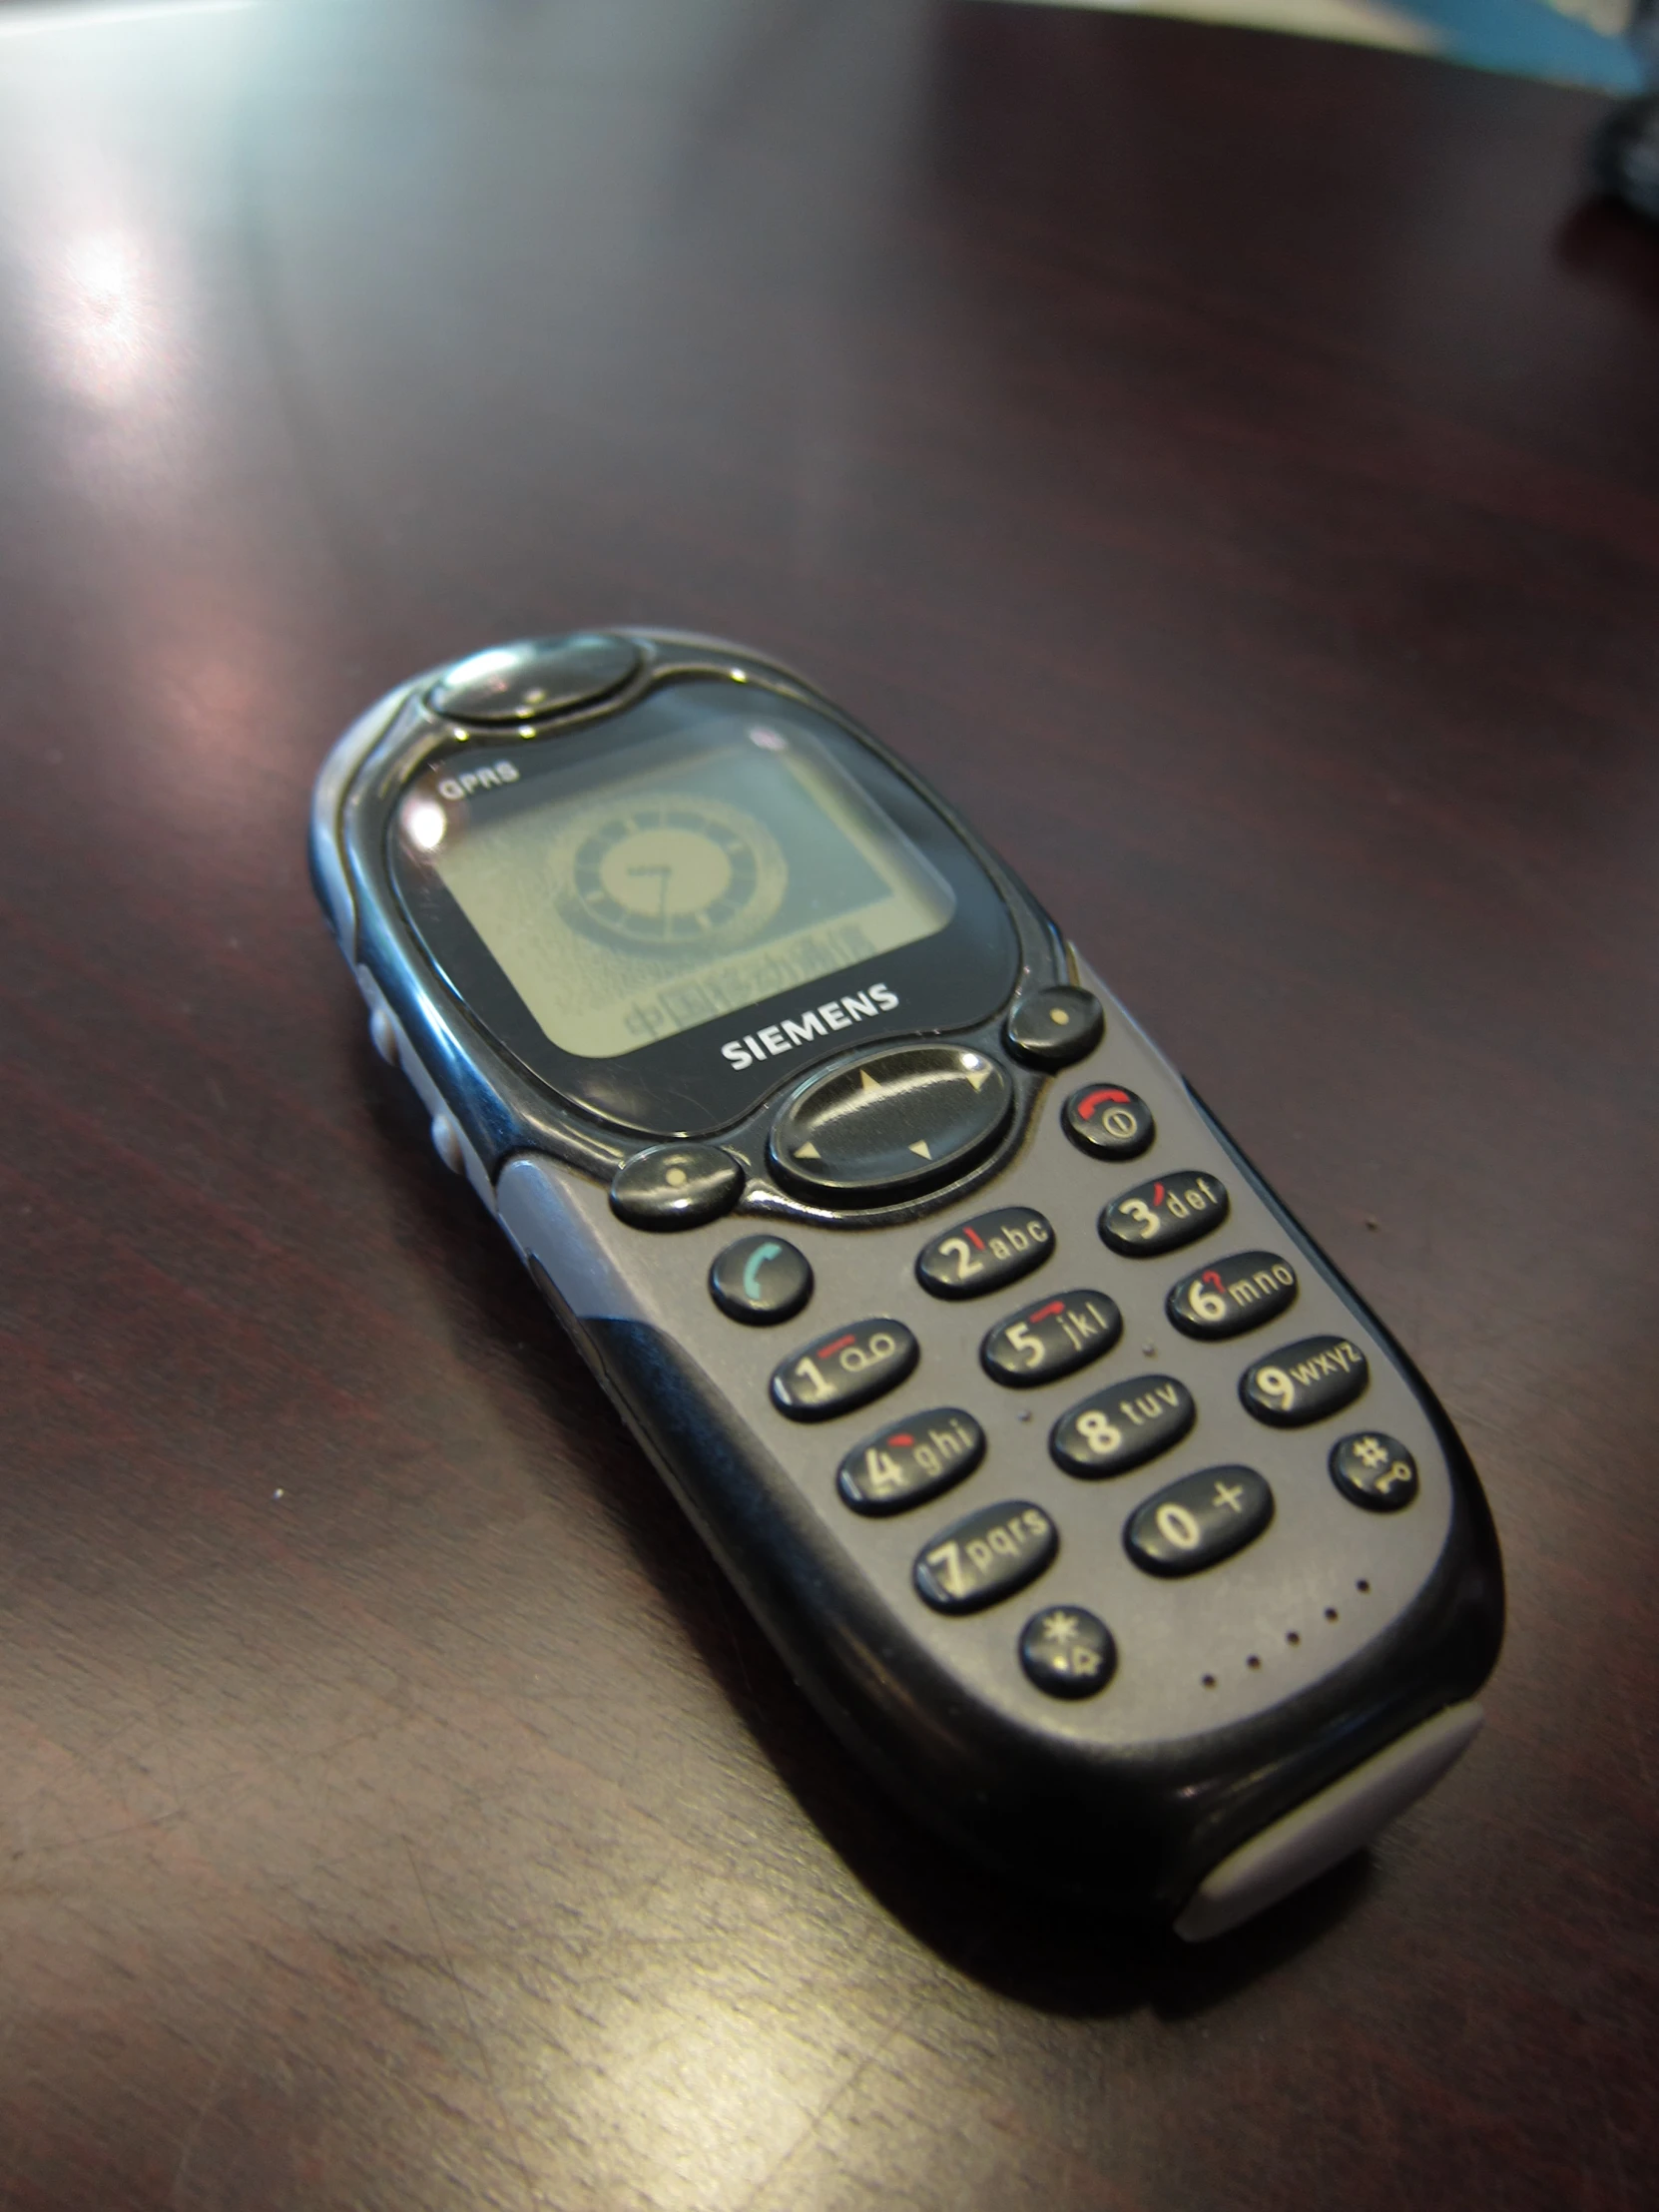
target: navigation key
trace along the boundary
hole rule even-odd
[[[879,1204],[943,1183],[979,1159],[1000,1134],[1013,1107],[1013,1087],[1000,1062],[975,1048],[929,1043],[878,1048],[857,1061],[812,1077],[798,1087],[779,1114],[769,1140],[770,1158],[781,1180],[808,1195],[834,1203]]]

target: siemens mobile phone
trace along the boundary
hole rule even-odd
[[[624,629],[511,644],[420,677],[379,703],[336,744],[316,785],[311,859],[321,900],[369,1008],[372,1037],[421,1094],[443,1162],[466,1175],[804,1689],[875,1777],[922,1818],[1010,1878],[1209,1936],[1236,1923],[1354,1849],[1446,1770],[1470,1739],[1502,1631],[1502,1578],[1493,1527],[1467,1454],[1419,1375],[1125,1010],[976,833],[893,755],[800,677],[752,651],[676,633]]]

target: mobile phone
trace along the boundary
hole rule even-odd
[[[810,1698],[893,1797],[1009,1881],[1212,1936],[1351,1852],[1447,1769],[1470,1740],[1502,1633],[1502,1576],[1494,1528],[1467,1453],[1415,1368],[1010,870],[917,775],[799,675],[752,650],[672,631],[622,629],[533,640],[483,652],[399,686],[339,739],[316,783],[310,849],[318,895],[369,1008],[372,1039],[420,1093],[444,1164],[465,1174]]]

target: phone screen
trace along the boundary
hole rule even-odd
[[[712,713],[689,684],[670,694],[675,726],[624,745],[563,758],[556,744],[464,764],[453,758],[410,788],[397,817],[405,851],[433,868],[551,1043],[587,1058],[618,1056],[936,933],[950,922],[956,901],[948,883],[791,712],[733,713],[727,686]]]

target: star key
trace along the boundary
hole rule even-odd
[[[1108,1627],[1092,1613],[1080,1607],[1049,1607],[1029,1619],[1019,1640],[1019,1660],[1028,1682],[1048,1696],[1069,1700],[1092,1696],[1106,1687],[1116,1668],[1116,1646]]]

